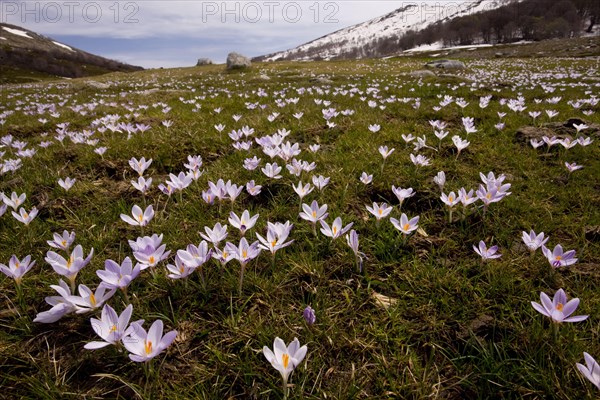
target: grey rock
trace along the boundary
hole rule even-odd
[[[445,59],[443,60],[438,60],[430,62],[426,64],[426,67],[432,68],[445,69],[455,69],[453,70],[465,69],[466,67],[464,63],[460,61],[456,60],[451,60]]]
[[[333,81],[327,78],[323,77],[315,77],[317,78],[312,78],[308,81],[312,83],[327,84],[332,84],[333,82]]]
[[[89,86],[93,88],[100,89],[106,89],[110,88],[110,85],[108,84],[95,81],[88,81],[85,83]]]
[[[196,66],[200,66],[211,65],[213,64],[212,60],[208,58],[202,58],[198,59]]]
[[[228,54],[226,64],[228,70],[235,69],[243,69],[251,67],[251,60],[247,57],[235,52],[233,52]]]
[[[260,74],[262,75],[259,75],[258,79],[264,81],[268,81],[272,79],[267,75],[265,74]]]
[[[413,71],[410,73],[408,74],[412,77],[421,78],[434,77],[436,76],[432,71],[428,70],[416,70],[418,71]]]

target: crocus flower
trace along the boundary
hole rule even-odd
[[[565,165],[569,173],[571,173],[575,171],[583,168],[583,166],[579,165],[578,165],[575,163],[571,163],[565,162]]]
[[[133,256],[141,263],[140,269],[144,270],[150,267],[154,267],[160,262],[168,258],[170,251],[165,251],[167,245],[163,244],[156,248],[149,246],[143,249],[136,251],[134,251]]]
[[[174,189],[167,181],[167,185],[162,184],[162,183],[158,185],[158,189],[163,193],[169,196],[173,195]]]
[[[11,212],[14,218],[18,220],[20,222],[28,226],[31,221],[37,216],[38,212],[37,208],[35,207],[32,208],[31,211],[27,212],[23,207],[21,207],[18,214],[14,211]]]
[[[401,208],[402,205],[404,200],[411,197],[415,195],[415,193],[412,188],[403,189],[403,188],[392,186],[392,192],[395,194],[399,201],[400,205]]]
[[[241,238],[239,246],[235,246],[233,243],[227,242],[225,248],[227,252],[233,255],[233,258],[237,259],[243,267],[251,260],[257,257],[260,252],[259,243],[257,240],[250,245],[245,238]]]
[[[346,236],[347,243],[353,252],[354,253],[358,271],[362,272],[363,257],[365,254],[359,251],[359,236],[355,230],[351,230]]]
[[[384,160],[396,150],[394,148],[388,149],[388,146],[380,146],[379,149],[378,149]]]
[[[260,163],[261,159],[260,159],[255,156],[252,158],[248,158],[244,160],[243,167],[248,170],[255,170],[258,166]]]
[[[211,181],[208,182],[209,188],[210,193],[211,193],[217,198],[221,201],[225,199],[228,195],[227,188],[225,183],[223,179],[218,179],[216,183],[214,183]]]
[[[453,207],[460,202],[460,198],[453,192],[451,192],[447,195],[444,193],[442,193],[440,198],[447,206],[451,208]]]
[[[458,135],[452,136],[452,140],[458,151],[456,157],[457,159],[463,149],[469,146],[470,142],[466,140],[462,140]]]
[[[235,184],[233,184],[229,179],[225,185],[225,189],[229,198],[232,204],[233,204],[241,192],[244,188],[243,186],[239,186]]]
[[[361,182],[366,185],[372,182],[373,176],[372,174],[367,174],[366,172],[362,172],[360,179]]]
[[[132,212],[133,218],[125,214],[121,214],[120,217],[123,221],[131,225],[136,225],[142,227],[147,225],[152,219],[154,215],[153,205],[149,205],[144,211],[137,205],[132,206]]]
[[[221,250],[215,247],[213,250],[212,255],[213,258],[219,261],[222,266],[224,266],[230,261],[234,258],[234,254],[228,251],[227,246],[226,248],[225,246],[223,250]]]
[[[465,208],[472,204],[478,200],[478,198],[474,196],[474,191],[472,188],[468,193],[465,188],[461,188],[458,193],[460,201]]]
[[[90,318],[91,325],[95,333],[105,341],[94,341],[87,343],[84,347],[85,349],[92,350],[99,349],[111,345],[117,345],[123,337],[130,333],[128,329],[129,323],[133,309],[133,307],[130,303],[119,316],[111,306],[106,303],[102,309],[101,318],[102,319]],[[138,320],[137,323],[142,324],[144,320]]]
[[[367,205],[366,208],[368,211],[376,217],[377,221],[379,221],[383,218],[385,218],[390,214],[393,209],[393,207],[389,206],[385,203],[381,203],[381,205],[375,202],[374,202],[372,207],[371,207]]]
[[[403,234],[408,235],[417,229],[418,229],[418,223],[421,216],[416,216],[409,220],[406,214],[402,213],[400,220],[393,218],[389,218],[395,228],[402,232]]]
[[[137,181],[131,180],[131,183],[135,189],[139,190],[144,195],[151,186],[152,182],[152,178],[147,178],[147,179],[142,176],[140,176]]]
[[[243,236],[247,230],[252,228],[255,224],[259,216],[259,213],[251,217],[248,210],[244,210],[240,218],[234,212],[230,212],[230,216],[228,220],[231,225],[236,228],[240,230],[240,234]]]
[[[576,309],[579,304],[579,298],[574,298],[567,302],[567,296],[562,288],[555,293],[554,298],[550,300],[549,296],[542,292],[540,294],[541,304],[532,301],[531,304],[535,310],[552,319],[555,323],[568,322],[581,322],[589,317],[585,315],[569,317]]]
[[[246,191],[252,196],[256,196],[261,193],[262,186],[261,185],[257,185],[254,180],[250,180],[252,181],[247,182],[246,187]]]
[[[171,273],[166,276],[172,279],[180,279],[188,277],[190,274],[196,270],[197,266],[193,264],[189,264],[186,262],[177,254],[175,257],[175,264],[167,264],[166,268]]]
[[[223,256],[228,253],[232,255],[236,259],[240,262],[241,268],[240,272],[239,289],[239,293],[241,296],[242,290],[243,280],[245,268],[248,262],[257,257],[261,250],[258,246],[259,241],[256,241],[251,244],[248,243],[246,239],[242,237],[238,247],[228,241],[226,244],[223,252]]]
[[[96,271],[97,276],[102,280],[104,285],[109,289],[114,289],[118,288],[123,290],[128,287],[132,280],[138,276],[141,270],[141,265],[137,262],[134,268],[132,261],[129,257],[126,257],[120,265],[116,262],[109,259],[105,261],[105,269]]]
[[[154,234],[150,237],[146,236],[137,238],[136,241],[129,241],[130,246],[132,249],[134,257],[141,263],[140,269],[144,270],[149,267],[153,267],[168,257],[171,251],[166,251],[166,245],[162,243],[163,234],[159,235]]]
[[[88,256],[84,259],[84,254],[82,246],[78,245],[71,253],[68,260],[53,251],[48,251],[45,259],[59,275],[65,276],[70,280],[72,285],[74,285],[75,278],[79,271],[89,263],[95,250],[92,248]]]
[[[476,193],[478,199],[479,199],[483,202],[486,209],[489,205],[489,204],[501,201],[505,196],[503,193],[498,192],[497,188],[488,186],[486,187],[480,184],[478,189]]]
[[[479,255],[480,255],[483,260],[500,258],[501,254],[497,253],[498,249],[497,245],[487,248],[487,247],[484,241],[483,240],[479,242],[479,243],[477,248],[474,244],[473,247],[474,251]]]
[[[17,285],[19,285],[25,273],[26,273],[34,266],[36,262],[31,260],[31,256],[29,255],[20,260],[13,254],[9,260],[8,266],[0,263],[0,271],[10,278],[14,279]]]
[[[412,161],[415,166],[426,166],[430,165],[430,160],[424,156],[419,154],[420,155],[415,156],[415,155],[411,153],[410,156],[411,161]]]
[[[70,245],[74,242],[75,238],[75,232],[70,232],[64,230],[62,234],[56,233],[53,234],[53,240],[48,240],[47,242],[49,246],[62,250],[67,251]]]
[[[549,239],[548,237],[544,238],[544,231],[537,235],[532,229],[529,234],[523,230],[522,235],[522,239],[525,244],[531,252],[533,252],[546,243]]]
[[[163,324],[162,320],[155,320],[147,333],[140,323],[134,322],[131,325],[127,335],[122,340],[124,347],[130,352],[129,357],[133,362],[145,362],[150,360],[155,357],[167,348],[175,339],[177,335],[177,331],[173,330],[167,333],[163,337]]]
[[[316,315],[314,309],[311,308],[313,307],[307,306],[303,311],[303,317],[307,324],[311,326],[312,325],[316,322]]]
[[[209,260],[212,256],[212,250],[208,249],[208,245],[206,241],[201,241],[198,246],[191,244],[187,245],[186,250],[178,250],[177,255],[186,265],[192,268],[196,268],[201,266]]]
[[[261,169],[262,172],[268,177],[274,179],[279,179],[283,176],[278,174],[282,171],[282,167],[278,166],[277,163],[267,163],[266,166]]]
[[[169,175],[169,179],[165,182],[168,186],[173,188],[175,190],[181,191],[189,186],[193,180],[191,176],[182,172],[177,175],[170,173]]]
[[[266,238],[257,233],[256,236],[259,241],[258,248],[269,251],[274,255],[277,250],[288,246],[293,243],[294,240],[286,241],[294,225],[287,221],[283,224],[278,222],[274,223],[268,222],[268,226]]]
[[[76,179],[72,179],[68,177],[63,180],[61,177],[58,181],[59,186],[61,186],[66,191],[70,190],[76,181]]]
[[[578,370],[591,382],[600,390],[600,366],[590,354],[584,352],[584,358],[586,363],[586,367],[579,363],[576,363]]]
[[[312,181],[315,187],[316,187],[321,191],[323,190],[325,186],[329,183],[330,179],[329,177],[325,177],[321,175],[317,176],[312,176]]]
[[[273,351],[266,346],[263,347],[263,353],[266,359],[270,362],[273,367],[279,371],[282,377],[284,390],[285,392],[287,389],[287,384],[289,376],[294,369],[302,362],[307,352],[307,346],[305,345],[301,347],[297,337],[286,347],[285,343],[278,337],[276,337],[273,344]],[[284,393],[284,398],[287,398],[287,393]]]
[[[81,284],[78,286],[79,296],[71,295],[68,299],[69,302],[74,305],[78,314],[88,312],[100,307],[115,294],[115,289],[111,289],[107,291],[107,288],[102,282],[94,292],[85,285]]]
[[[297,187],[292,184],[293,190],[297,193],[301,200],[308,194],[312,192],[314,188],[308,183],[307,184],[303,186],[301,181],[297,183]]]
[[[75,311],[75,306],[68,299],[71,295],[71,291],[68,285],[61,279],[58,285],[51,285],[50,287],[56,291],[60,295],[56,296],[49,296],[45,298],[46,303],[52,306],[51,309],[37,314],[37,315],[33,322],[46,323],[52,323],[57,321],[67,314]]]
[[[217,222],[212,230],[208,227],[204,227],[205,233],[199,233],[202,238],[207,241],[212,243],[215,247],[223,240],[227,237],[227,225],[221,225],[221,223]]]
[[[129,164],[133,170],[139,174],[139,177],[143,175],[145,170],[151,165],[153,159],[149,159],[147,162],[144,156],[141,159],[137,160],[136,158],[132,158],[129,160]]]
[[[0,193],[0,198],[1,196],[2,200],[6,205],[11,207],[16,211],[20,205],[24,202],[26,198],[26,195],[27,194],[23,193],[19,196],[16,192],[12,192],[10,198],[3,193]]]
[[[353,225],[353,222],[349,223],[349,224],[342,228],[342,222],[341,217],[337,217],[332,224],[331,227],[323,220],[319,220],[322,227],[320,230],[324,235],[333,239],[336,239],[350,230]]]
[[[578,259],[574,257],[576,254],[575,250],[570,250],[564,253],[562,246],[559,244],[551,251],[542,244],[542,251],[544,255],[548,260],[551,266],[555,267],[569,266],[576,263]]]
[[[318,221],[325,219],[328,216],[327,209],[328,208],[327,203],[320,207],[315,199],[310,206],[305,203],[302,204],[303,211],[299,214],[300,218],[309,221],[314,224]]]
[[[434,184],[435,182],[438,186],[441,192],[443,192],[443,191],[446,181],[445,171],[441,171],[433,178]]]

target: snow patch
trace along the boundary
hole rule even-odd
[[[70,47],[61,43],[54,41],[52,41],[52,43],[58,46],[66,49],[73,52],[75,51]]]
[[[440,41],[427,45],[423,45],[404,51],[404,53],[414,53],[421,52],[434,51],[438,51],[442,49],[444,44]]]
[[[33,38],[28,35],[28,32],[16,29],[6,27],[2,27],[4,30],[12,34],[23,37],[31,39]]]
[[[444,4],[427,5],[423,2],[420,6],[416,3],[406,5],[381,17],[375,18],[360,24],[341,29],[337,31],[292,49],[276,53],[266,57],[264,61],[274,61],[284,58],[289,58],[294,60],[311,59],[318,57],[325,60],[331,59],[345,54],[356,53],[355,58],[364,58],[363,48],[373,44],[375,40],[383,40],[400,37],[409,30],[417,32],[436,22],[472,14],[497,8],[505,4],[507,0],[458,0],[450,6]],[[440,50],[435,47],[429,50]]]
[[[0,40],[8,40],[4,37],[0,37]]]

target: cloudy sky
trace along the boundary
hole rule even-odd
[[[205,57],[217,62],[224,62],[229,51],[236,51],[249,56],[256,56],[291,48],[341,28],[382,15],[416,1],[354,1],[350,0],[328,1],[305,0],[287,1],[268,0],[246,1],[154,0],[132,1],[97,0],[93,1],[62,0],[54,1],[21,1],[1,0],[0,5],[0,21],[18,25],[95,54],[145,67],[173,67],[194,65],[197,59]]]

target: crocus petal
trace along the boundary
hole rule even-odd
[[[85,349],[92,350],[103,348],[110,345],[112,343],[96,341],[91,341],[93,342],[90,342],[85,345],[84,346]]]

